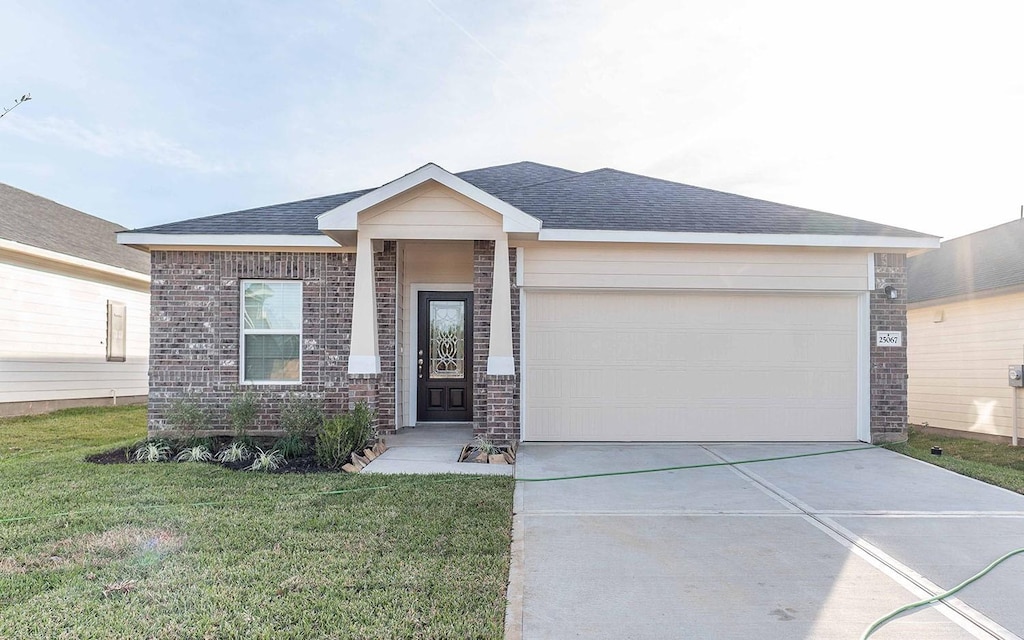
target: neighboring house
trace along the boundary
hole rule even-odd
[[[377,188],[121,232],[119,242],[149,250],[153,256],[150,431],[163,430],[170,402],[190,392],[210,409],[219,427],[227,427],[224,408],[240,386],[259,391],[268,402],[259,429],[274,430],[280,401],[290,392],[316,393],[333,413],[364,399],[377,409],[379,430],[436,422],[474,422],[476,432],[494,440],[654,441],[659,440],[882,440],[901,437],[906,422],[905,342],[875,347],[876,331],[905,331],[905,255],[908,250],[938,247],[938,239],[926,234],[607,169],[582,173],[525,162],[452,174],[432,163]]]
[[[117,244],[115,234],[125,228],[64,206],[47,199],[0,183],[0,416],[36,413],[65,407],[145,401],[147,390],[149,326],[149,262],[144,254]]]
[[[949,430],[1001,441],[1009,441],[1014,433],[1013,410],[1016,390],[1008,385],[1008,365],[1024,365],[1024,219],[1015,221],[943,242],[940,249],[908,259],[909,283],[909,419],[911,423],[936,429]]]

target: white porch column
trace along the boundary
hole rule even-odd
[[[360,235],[357,241],[356,264],[352,313],[352,323],[350,337],[350,353],[348,367],[348,374],[380,374],[380,360],[378,350],[378,342],[376,300],[374,277],[372,239]]]
[[[487,367],[487,375],[515,375],[515,366],[513,354],[509,257],[509,250],[507,236],[503,235],[495,243],[494,252],[489,344]]]

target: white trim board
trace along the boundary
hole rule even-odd
[[[870,374],[871,365],[870,348],[870,292],[864,292],[858,295],[858,323],[857,366],[857,436],[860,441],[871,443],[870,423],[871,409]]]
[[[433,163],[429,163],[416,170],[318,216],[318,228],[322,230],[358,230],[358,214],[363,211],[431,180],[449,188],[458,193],[502,215],[504,232],[535,233],[539,231],[542,224],[540,220],[530,215],[484,191]]]
[[[156,246],[251,247],[299,247],[338,248],[343,247],[330,237],[321,234],[313,235],[279,234],[187,234],[120,232],[117,235],[117,242],[123,245]]]
[[[715,233],[640,231],[549,229],[542,229],[539,233],[539,241],[550,241],[642,243],[746,245],[822,247],[882,248],[888,249],[939,248],[939,237],[911,237],[797,234]]]
[[[406,353],[411,355],[407,358],[410,405],[409,414],[405,419],[413,425],[418,423],[418,392],[417,363],[418,355],[416,351],[418,334],[418,297],[420,292],[429,291],[473,292],[473,283],[410,283],[407,285],[409,294],[406,300]],[[474,362],[469,362],[470,367],[474,366]],[[473,312],[471,308],[471,322]]]

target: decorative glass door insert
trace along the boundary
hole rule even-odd
[[[465,302],[461,300],[430,300],[429,305],[430,313],[429,376],[433,379],[462,379],[465,375]]]

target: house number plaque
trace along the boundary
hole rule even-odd
[[[883,347],[898,347],[902,346],[902,332],[898,331],[878,331],[876,335],[876,346]]]

